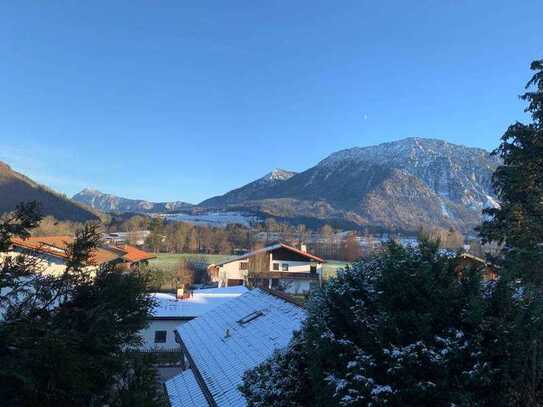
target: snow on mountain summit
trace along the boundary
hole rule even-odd
[[[296,172],[289,171],[277,168],[272,171],[261,178],[261,180],[272,181],[283,181],[287,180],[293,176],[296,175]]]

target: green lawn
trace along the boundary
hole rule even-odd
[[[198,261],[201,259],[208,264],[217,263],[225,260],[235,256],[227,255],[196,254],[192,253],[178,253],[174,254],[164,253],[157,254],[157,258],[149,261],[149,265],[163,270],[174,270],[179,263],[181,259],[186,258],[190,258]]]
[[[331,260],[326,260],[326,262],[323,267],[323,279],[326,280],[332,277],[335,277],[336,274],[338,269],[343,268],[347,265],[350,263],[348,263],[343,261]]]

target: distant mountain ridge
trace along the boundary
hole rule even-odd
[[[315,225],[331,223],[344,228],[359,227],[377,230],[405,232],[416,232],[422,227],[454,228],[469,233],[481,220],[481,209],[497,204],[491,181],[492,175],[500,161],[486,150],[449,143],[440,139],[409,138],[368,147],[355,147],[333,153],[314,166],[300,173],[277,169],[256,180],[222,195],[207,199],[197,205],[191,205],[184,202],[153,202],[123,198],[89,189],[83,190],[72,198],[77,201],[106,212],[137,212],[141,213],[187,211],[201,213],[207,211],[238,211],[256,214],[262,218],[274,217],[287,222]]]
[[[223,208],[228,205],[240,203],[251,200],[259,199],[261,197],[265,197],[271,188],[283,183],[296,175],[296,172],[289,171],[281,169],[274,169],[273,171],[258,179],[240,188],[230,191],[223,195],[208,199],[200,203],[199,206],[211,208]]]
[[[85,204],[91,207],[104,212],[118,212],[122,213],[127,212],[156,213],[160,213],[173,212],[190,208],[194,205],[182,201],[164,202],[152,202],[144,200],[122,198],[111,194],[106,194],[94,189],[86,188],[72,197],[73,201]]]
[[[18,204],[22,202],[37,201],[40,205],[41,211],[44,216],[52,216],[59,220],[63,221],[67,220],[76,222],[95,221],[99,220],[99,216],[89,208],[72,201],[63,195],[59,194],[44,186],[37,183],[28,177],[13,170],[6,163],[0,162],[0,214],[14,210]]]
[[[310,169],[277,182],[255,187],[258,180],[224,195],[206,200],[201,205],[217,209],[236,208],[245,208],[281,218],[311,218],[323,220],[332,219],[350,222],[360,226],[374,226],[385,229],[414,232],[423,226],[452,227],[464,231],[469,231],[480,222],[482,208],[496,205],[495,196],[491,183],[492,174],[500,162],[486,150],[458,145],[435,139],[410,138],[368,147],[357,147],[335,152]]]

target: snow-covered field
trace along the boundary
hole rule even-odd
[[[222,212],[214,211],[212,212],[208,212],[197,214],[188,214],[184,213],[170,214],[162,214],[158,215],[169,221],[181,221],[201,225],[205,225],[219,227],[225,227],[229,224],[239,224],[249,226],[262,221],[257,216],[245,214],[241,212]]]

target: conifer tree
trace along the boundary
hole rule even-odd
[[[359,262],[341,272],[308,302],[308,319],[286,349],[275,353],[271,359],[254,369],[246,372],[241,390],[251,407],[278,406],[432,406],[537,406],[543,396],[543,318],[543,297],[506,279],[495,282],[482,282],[480,270],[465,269],[458,273],[458,258],[450,253],[442,253],[434,243],[421,241],[418,248],[404,248],[393,243],[371,260]]]
[[[146,281],[136,273],[123,273],[111,267],[102,267],[92,276],[87,265],[92,264],[92,253],[99,241],[97,225],[87,225],[77,233],[74,241],[67,250],[66,271],[58,277],[45,274],[35,256],[14,255],[9,251],[12,237],[27,238],[40,219],[36,204],[26,204],[0,222],[0,404],[13,407],[24,406],[156,406],[162,405],[162,396],[156,385],[154,370],[146,358],[135,358],[126,350],[139,344],[141,340],[138,333],[146,324],[152,302],[146,294]]]
[[[543,283],[543,59],[532,63],[530,68],[536,72],[527,85],[527,91],[520,97],[528,102],[526,110],[533,117],[530,124],[516,123],[510,126],[502,137],[500,146],[494,151],[502,160],[502,165],[498,167],[493,177],[493,182],[501,207],[484,209],[488,218],[479,229],[484,242],[497,242],[504,245],[504,268],[518,277],[524,277],[526,281],[530,281],[539,284]]]

